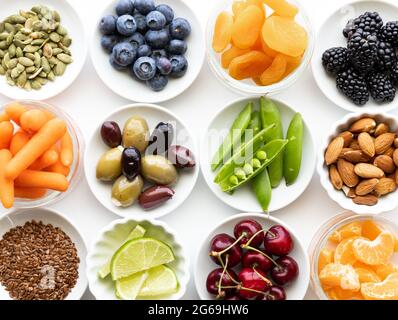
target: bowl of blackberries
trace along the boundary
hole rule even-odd
[[[388,111],[398,107],[398,99],[395,99],[398,86],[398,7],[388,2],[380,1],[358,1],[341,8],[328,18],[319,31],[320,35],[312,65],[315,78],[319,86],[326,96],[338,105],[349,111]],[[342,21],[342,25],[336,25],[337,21]]]
[[[91,47],[91,54],[96,71],[108,87],[116,93],[125,98],[135,101],[155,103],[171,99],[183,92],[191,85],[199,73],[204,59],[204,42],[199,23],[193,11],[181,0],[164,0],[158,3],[153,0],[118,0],[112,2],[103,12],[98,21]]]

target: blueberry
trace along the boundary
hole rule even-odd
[[[136,75],[139,79],[144,81],[149,80],[155,76],[156,72],[156,65],[155,60],[149,57],[140,57],[134,64],[134,71]]]
[[[160,58],[156,60],[156,64],[157,68],[162,75],[166,75],[170,74],[172,70],[172,66],[170,60],[165,57],[160,57]]]
[[[112,54],[116,63],[121,66],[127,66],[132,63],[133,63],[136,57],[136,51],[134,48],[130,43],[126,42],[121,42],[114,46],[113,51],[112,49]]]
[[[185,40],[190,34],[191,32],[191,27],[189,23],[186,19],[182,18],[176,18],[171,22],[170,27],[170,34],[172,38],[173,39]]]
[[[133,16],[129,15],[123,15],[118,18],[116,23],[117,29],[119,33],[126,36],[130,36],[134,34],[136,31],[137,27],[136,22]]]
[[[106,50],[109,52],[111,52],[113,48],[118,42],[119,39],[117,35],[103,35],[101,38],[101,46]]]
[[[161,57],[165,57],[167,58],[168,56],[166,50],[162,49],[158,49],[160,50],[153,50],[151,56],[153,59],[157,60]]]
[[[134,19],[136,20],[137,27],[137,31],[143,34],[147,31],[146,17],[143,15],[139,13],[135,13],[134,15]]]
[[[146,17],[146,23],[149,29],[154,30],[160,30],[165,27],[166,23],[166,19],[164,15],[160,12],[156,11],[151,11]]]
[[[177,55],[182,55],[186,53],[187,49],[187,43],[183,40],[174,39],[172,40],[171,40],[167,48],[167,49],[170,54]]]
[[[171,23],[174,18],[174,14],[173,9],[169,6],[165,4],[161,4],[156,7],[156,11],[158,11],[162,13],[165,17],[166,18],[166,22],[167,24]]]
[[[157,91],[155,92],[161,91],[167,86],[168,82],[168,77],[160,74],[156,74],[153,78],[147,81],[147,85],[154,91]]]
[[[169,42],[170,39],[169,34],[166,29],[161,29],[163,30],[150,30],[146,33],[145,37],[147,44],[153,48],[154,49],[162,49],[166,47]]]
[[[112,67],[119,71],[124,70],[127,68],[124,66],[119,65],[115,60],[115,58],[113,54],[111,54],[109,60],[110,63]]]
[[[132,36],[124,38],[123,41],[128,42],[137,50],[139,46],[145,44],[145,40],[144,36],[139,33],[136,33],[132,35]]]
[[[151,49],[148,45],[144,44],[145,45],[141,45],[138,49],[137,52],[137,56],[140,57],[148,56],[148,57],[152,55],[152,51]]]
[[[99,29],[102,34],[106,35],[110,35],[115,33],[116,29],[116,22],[117,18],[111,15],[107,15],[102,18],[99,25]]]
[[[127,14],[132,14],[134,10],[134,5],[133,0],[119,0],[117,4],[115,9],[118,16],[119,16]]]
[[[179,78],[185,75],[186,72],[188,67],[188,63],[185,57],[180,55],[175,55],[170,58],[170,61],[172,66],[172,70],[170,74],[171,76],[175,78]]]
[[[144,15],[146,15],[150,12],[154,10],[155,10],[155,4],[154,0],[136,0],[135,2],[135,6],[138,12]]]

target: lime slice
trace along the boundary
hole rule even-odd
[[[166,266],[162,265],[151,269],[145,272],[148,274],[147,278],[138,294],[139,297],[151,297],[156,296],[173,294],[177,291],[179,286],[177,277],[174,271],[170,268]]]
[[[124,243],[125,243],[130,240],[141,238],[145,235],[146,231],[142,226],[138,225],[130,232],[130,233],[126,239]],[[99,277],[102,279],[106,278],[110,273],[110,267],[111,259],[109,259],[109,261],[101,267],[99,271],[98,272]]]
[[[119,299],[126,300],[135,300],[138,294],[146,280],[148,276],[148,275],[147,271],[143,271],[132,275],[132,276],[121,279],[116,281],[116,295]]]
[[[166,264],[174,260],[174,255],[170,247],[166,244],[158,240],[151,238],[141,238],[139,239],[131,240],[124,244],[113,256],[111,264],[111,272],[113,280],[117,280],[131,275],[138,272],[142,271],[164,264]]]

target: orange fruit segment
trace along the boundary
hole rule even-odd
[[[361,292],[366,300],[398,300],[398,273],[393,273],[388,276],[384,281],[376,283],[363,283],[361,286]]]
[[[251,51],[248,49],[241,49],[234,46],[231,46],[228,50],[224,51],[221,56],[221,63],[223,68],[227,69],[233,59],[249,52]]]
[[[249,5],[237,16],[233,24],[232,33],[232,40],[234,45],[242,49],[247,49],[254,45],[259,35],[264,21],[263,12],[255,5]]]
[[[214,31],[213,40],[213,48],[215,52],[222,52],[230,44],[232,36],[232,29],[234,21],[233,16],[229,13],[224,11],[219,14],[216,20]]]
[[[333,242],[338,243],[345,239],[357,236],[361,236],[362,232],[362,224],[359,222],[352,222],[336,230],[330,235],[329,240]]]
[[[240,80],[250,78],[257,78],[262,74],[264,70],[268,68],[271,63],[271,59],[263,53],[259,51],[250,51],[250,52],[235,58],[232,60],[229,66],[229,75],[235,79]]]
[[[331,300],[364,300],[362,294],[358,291],[344,290],[339,287],[335,287],[326,291],[326,293]]]
[[[284,0],[264,0],[264,1],[269,7],[275,11],[277,15],[293,18],[297,15],[298,11],[298,8]]]
[[[355,268],[355,270],[358,275],[360,283],[374,282],[378,282],[382,281],[375,271],[374,271],[369,268]]]
[[[367,220],[362,223],[362,236],[369,239],[369,240],[373,240],[377,238],[377,237],[382,231],[382,230],[374,221],[370,220]]]
[[[377,275],[381,280],[385,280],[390,274],[398,272],[398,268],[390,263],[385,263],[387,264],[376,265],[378,266],[373,266],[373,270],[375,271]]]
[[[286,71],[287,64],[287,60],[285,56],[281,54],[278,54],[274,59],[271,65],[262,73],[260,78],[261,82],[264,86],[270,85],[280,81],[283,77]]]
[[[323,285],[333,287],[339,287],[345,290],[359,291],[360,285],[358,274],[354,271],[356,270],[350,265],[344,265],[336,263],[330,263],[324,267],[321,271],[319,275],[319,279]]]
[[[349,238],[351,239],[346,239],[340,242],[336,248],[334,256],[334,262],[336,263],[353,265],[356,261],[357,260],[354,254],[352,246],[355,239],[357,238]]]
[[[355,257],[360,261],[366,264],[371,265],[377,265],[385,263],[390,259],[393,253],[394,248],[395,240],[394,236],[389,232],[383,232],[374,240],[356,239],[353,243],[352,247]]]
[[[332,250],[325,248],[320,251],[318,259],[318,273],[320,273],[323,268],[327,265],[334,262],[334,253]]]
[[[262,29],[262,36],[267,45],[274,50],[287,55],[295,57],[300,56],[305,52],[308,44],[308,38],[306,30],[301,26],[291,19],[274,15],[266,19]]]

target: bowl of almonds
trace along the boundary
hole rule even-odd
[[[398,118],[392,115],[380,113],[356,113],[347,115],[333,126],[333,132],[326,137],[319,152],[318,169],[322,186],[327,192],[330,198],[346,209],[361,214],[377,214],[395,209],[398,205],[398,198],[395,193],[398,183]]]

